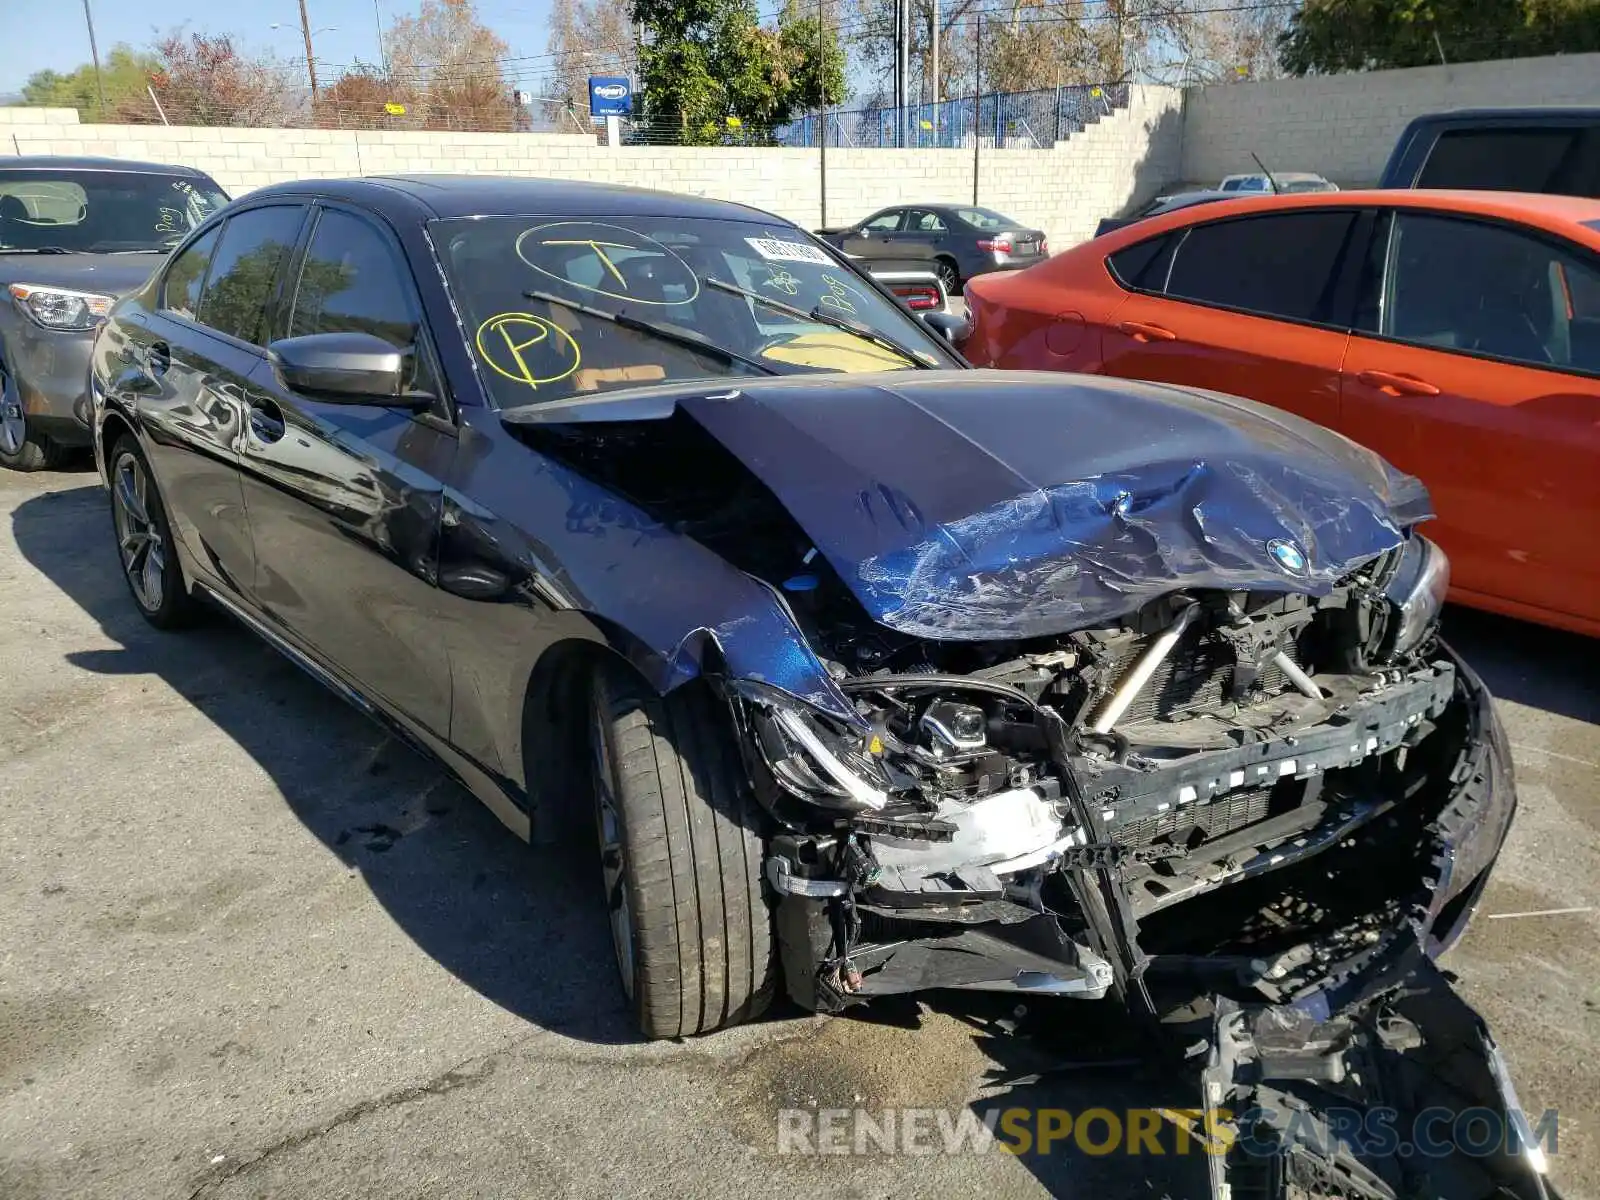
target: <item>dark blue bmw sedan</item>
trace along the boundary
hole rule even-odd
[[[828,1013],[889,993],[953,987],[1044,997],[1069,1021],[1072,1001],[1113,996],[1150,1018],[1207,994],[1237,1051],[1260,1015],[1289,1005],[1320,1049],[1292,1060],[1318,1079],[1330,1022],[1375,1054],[1369,1006],[1407,980],[1445,987],[1427,966],[1465,927],[1516,805],[1505,738],[1483,685],[1437,635],[1449,563],[1418,529],[1431,513],[1423,486],[1338,435],[1233,397],[1111,379],[969,370],[950,347],[952,317],[917,318],[840,254],[786,221],[735,204],[584,184],[423,177],[287,184],[253,193],[199,226],[146,286],[117,304],[95,349],[95,451],[110,497],[117,559],[139,611],[160,628],[180,627],[202,600],[221,608],[448,768],[519,836],[550,835],[575,814],[611,921],[620,983],[647,1037],[699,1034],[759,1016],[780,987],[798,1005]]]

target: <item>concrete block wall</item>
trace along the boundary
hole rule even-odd
[[[1227,84],[1189,90],[1186,101],[1181,179],[1213,185],[1227,174],[1257,170],[1250,157],[1252,150],[1274,171],[1307,170],[1319,172],[1343,186],[1369,186],[1377,182],[1397,137],[1413,116],[1453,108],[1575,104],[1600,105],[1600,54],[1579,54],[1251,83]]]
[[[251,129],[80,124],[73,109],[0,108],[0,166],[6,153],[99,155],[188,164],[206,171],[234,196],[273,182],[299,178],[401,173],[486,173],[588,180],[649,187],[739,201],[815,228],[822,223],[819,153],[815,150],[722,147],[704,148],[634,146],[610,149],[582,135]],[[1063,248],[1091,235],[1097,219],[1155,191],[1180,165],[1181,92],[1166,88],[1135,88],[1129,105],[1051,150],[981,148],[977,201],[1045,231],[1054,247]],[[974,197],[971,148],[946,150],[830,149],[827,168],[827,222],[846,225],[890,204],[912,201],[970,203]]]

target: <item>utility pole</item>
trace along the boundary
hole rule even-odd
[[[935,147],[939,145],[939,130],[940,82],[940,44],[941,38],[939,0],[931,0],[932,11],[931,22],[931,66],[932,84],[930,93],[932,106],[932,119]]]
[[[299,8],[305,47],[310,87],[313,100],[317,99],[318,87],[315,69],[311,30],[306,5],[306,0],[299,0]]]
[[[389,69],[379,0],[373,0],[374,13],[378,39],[378,46],[380,53],[380,60],[386,79],[389,73]],[[303,25],[305,15],[303,2],[302,5],[302,17]]]
[[[83,0],[83,4],[91,50],[91,55],[94,67],[100,119],[104,121],[106,114],[106,105],[103,87],[101,68],[89,0]]]
[[[899,121],[901,133],[900,142],[902,146],[907,145],[906,132],[907,110],[910,100],[909,82],[910,64],[910,46],[912,21],[911,0],[900,0],[902,15],[900,26],[901,38],[898,50],[900,65],[901,92],[899,98]]]
[[[820,219],[819,228],[827,228],[827,159],[826,154],[828,106],[826,89],[827,77],[826,69],[827,45],[825,22],[825,0],[818,0],[819,34],[817,76],[819,86],[818,109],[820,186]]]
[[[975,21],[975,49],[973,106],[974,110],[973,123],[973,206],[977,206],[979,202],[980,138],[982,43],[982,13],[978,12]]]

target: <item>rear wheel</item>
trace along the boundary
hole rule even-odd
[[[142,615],[158,629],[176,629],[192,621],[196,605],[188,592],[161,497],[135,439],[125,435],[115,442],[108,457],[113,525],[125,581]]]
[[[954,297],[961,293],[961,281],[959,273],[954,263],[947,259],[939,259],[936,266],[936,272],[948,296]]]
[[[45,435],[29,428],[19,394],[8,378],[4,365],[0,365],[0,464],[15,471],[30,472],[54,467],[61,457],[59,448]]]
[[[621,982],[643,1034],[656,1039],[705,1033],[752,1019],[767,1008],[773,989],[775,962],[770,913],[760,884],[763,845],[758,826],[759,815],[731,739],[731,728],[704,687],[689,686],[662,697],[620,669],[601,669],[591,691],[591,717],[595,810],[606,899]]]

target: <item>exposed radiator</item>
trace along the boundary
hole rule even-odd
[[[1223,705],[1232,681],[1234,657],[1230,645],[1215,632],[1207,630],[1185,636],[1160,666],[1119,723],[1171,718],[1198,711],[1215,711]],[[1266,694],[1277,694],[1287,689],[1289,683],[1278,668],[1269,663],[1258,676],[1258,684]],[[1117,665],[1117,673],[1126,670],[1137,658],[1147,643],[1141,639]],[[1287,640],[1284,648],[1290,659],[1299,663],[1299,650],[1293,640]]]

